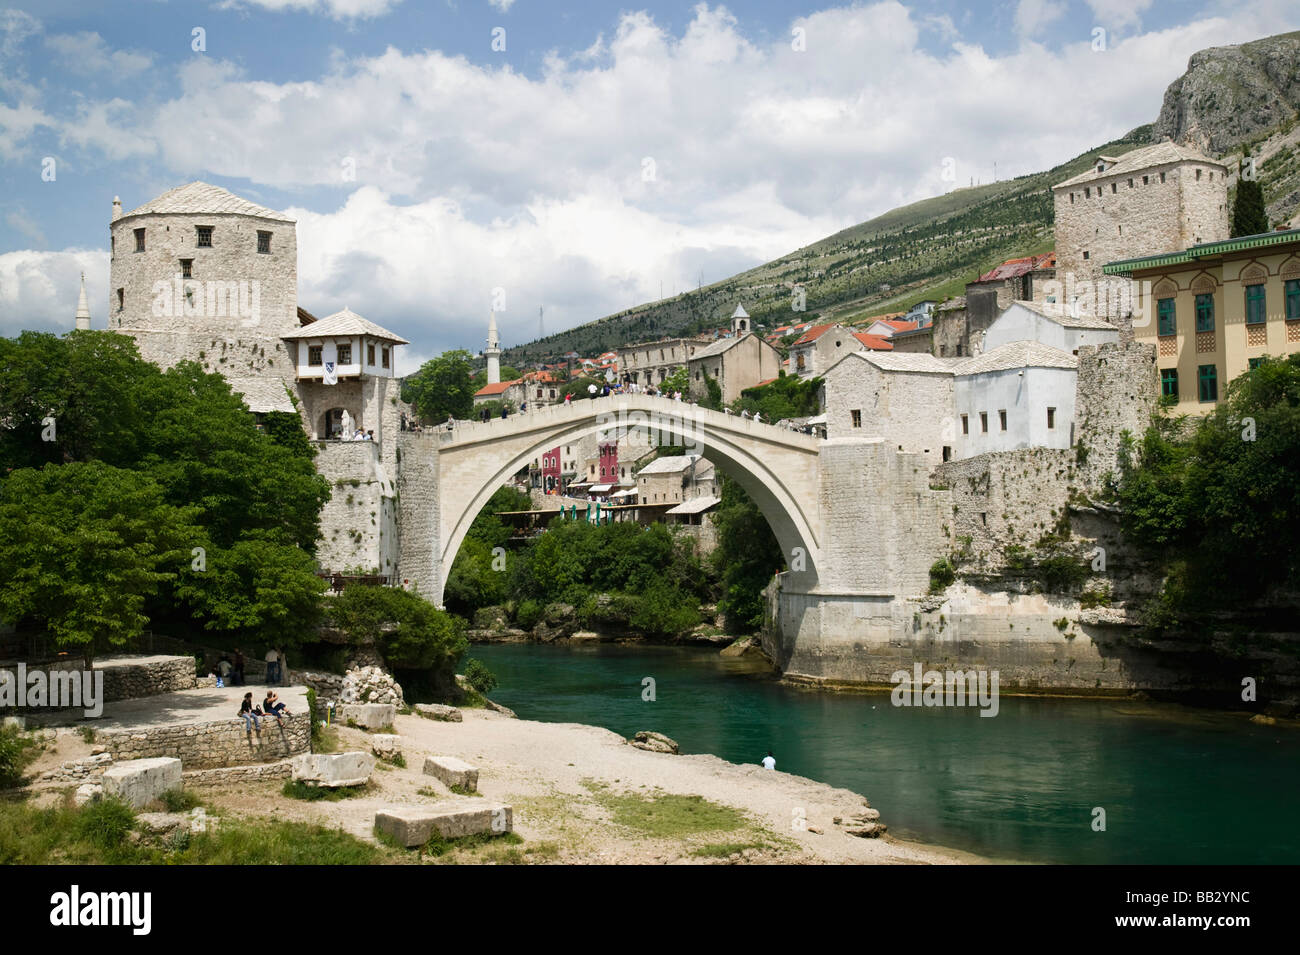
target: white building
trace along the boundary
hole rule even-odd
[[[993,451],[1006,451],[1032,447],[1069,448],[1073,440],[1078,358],[1068,352],[1034,341],[1018,341],[1002,345],[979,356],[962,361],[953,380],[953,405],[957,419],[954,458],[966,458]]]
[[[1080,345],[1098,345],[1119,340],[1119,331],[1117,327],[1102,319],[1085,315],[1071,315],[1069,307],[1048,305],[1018,300],[1005,309],[984,332],[982,351],[988,352],[1011,342],[1024,341],[1036,341],[1071,354],[1076,354]]]

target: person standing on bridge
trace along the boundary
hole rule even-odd
[[[446,430],[451,433],[454,429],[455,424],[454,417],[449,415],[446,424]]]
[[[503,405],[500,416],[503,420],[507,418],[508,414],[508,408]]]
[[[771,751],[769,750],[766,756],[761,760],[764,769],[775,770],[775,760]]]

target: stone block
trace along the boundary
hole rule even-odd
[[[167,757],[160,757],[119,762],[104,770],[103,785],[105,795],[119,798],[135,808],[141,808],[169,791],[182,788],[182,765],[179,759]]]
[[[401,736],[393,734],[374,734],[371,738],[372,753],[379,758],[391,762],[402,755],[401,742]]]
[[[343,704],[339,709],[339,719],[344,722],[352,721],[359,727],[372,730],[378,730],[392,725],[396,715],[396,706],[392,704],[366,703],[368,704]]]
[[[375,762],[374,757],[363,752],[351,752],[339,754],[301,754],[292,760],[292,779],[324,788],[338,788],[364,785],[369,779],[374,770]]]
[[[411,848],[424,845],[436,834],[444,839],[454,839],[472,835],[488,833],[496,835],[512,831],[512,808],[504,805],[483,803],[468,806],[456,803],[444,803],[426,807],[410,806],[390,807],[375,813],[375,829],[392,837],[399,845]]]
[[[459,709],[452,706],[440,704],[415,704],[414,708],[418,714],[426,718],[440,721],[463,722],[463,715]]]
[[[476,792],[479,772],[477,768],[458,758],[449,756],[431,756],[426,758],[423,768],[424,774],[433,776],[450,788],[454,786]]]
[[[103,797],[103,786],[100,784],[86,783],[78,787],[73,798],[74,805],[79,807]]]

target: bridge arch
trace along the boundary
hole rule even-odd
[[[655,396],[623,396],[614,398],[586,399],[487,422],[462,423],[425,445],[437,460],[403,460],[402,472],[432,468],[436,485],[436,525],[432,531],[414,529],[430,516],[410,512],[406,499],[402,499],[400,575],[414,581],[422,591],[441,606],[443,585],[471,524],[495,491],[543,451],[600,432],[612,434],[618,428],[646,428],[663,443],[676,442],[702,454],[742,486],[762,511],[800,583],[809,590],[815,585],[821,545],[818,439],[775,426]],[[432,546],[432,553],[418,553],[418,548]]]

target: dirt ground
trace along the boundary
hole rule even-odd
[[[302,801],[283,796],[280,781],[199,789],[198,794],[221,812],[308,822],[340,828],[372,843],[375,811],[396,804],[427,804],[477,798],[453,793],[422,770],[426,755],[456,755],[480,769],[478,792],[483,799],[512,806],[514,830],[522,838],[513,861],[639,864],[713,862],[794,863],[943,864],[983,861],[956,851],[884,838],[866,839],[848,835],[833,819],[850,817],[867,805],[860,795],[800,777],[755,766],[735,765],[709,755],[678,756],[648,752],[629,746],[617,734],[591,726],[524,721],[479,709],[466,709],[463,723],[438,722],[415,716],[398,716],[394,731],[401,736],[406,769],[380,764],[366,793],[337,801]],[[663,833],[651,827],[614,821],[619,807],[638,809],[663,794],[702,797],[710,803],[739,810],[723,828]],[[370,750],[366,732],[339,726],[337,751]],[[499,851],[457,853],[456,862],[499,861]]]

